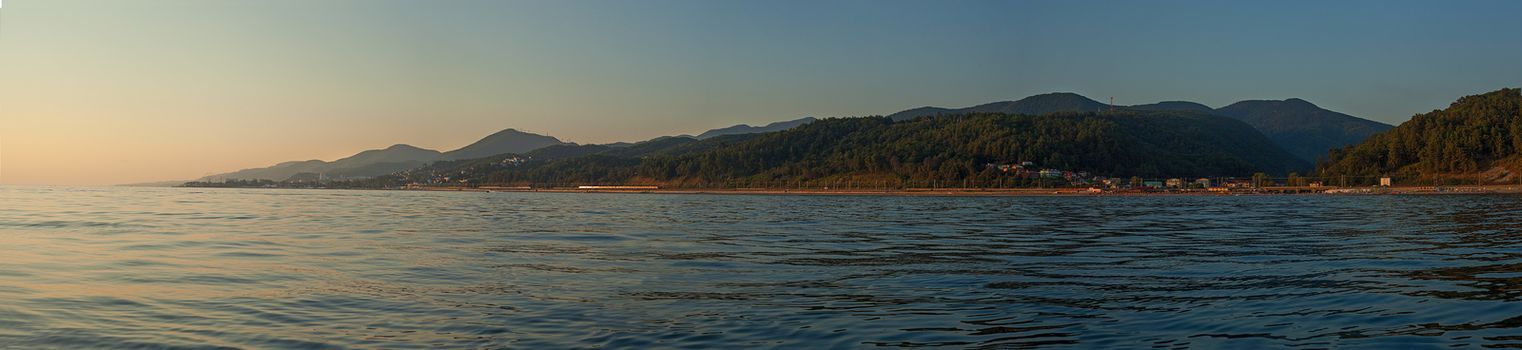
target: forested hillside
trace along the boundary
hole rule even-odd
[[[536,183],[689,185],[714,182],[761,185],[844,177],[882,181],[994,179],[1007,175],[991,165],[1033,162],[1041,167],[1113,176],[1176,177],[1247,176],[1260,171],[1281,173],[1310,166],[1282,150],[1245,123],[1226,117],[1180,112],[1119,111],[1044,115],[973,114],[897,121],[884,117],[824,119],[782,132],[721,137],[700,141],[684,138],[658,140],[627,147],[585,146],[552,146],[524,154],[503,155],[468,161],[444,162],[381,180],[395,183],[437,181],[440,176],[473,184],[521,184]]]
[[[1015,101],[996,102],[963,108],[920,107],[888,115],[895,120],[906,120],[924,116],[963,115],[970,113],[997,113],[1039,115],[1062,112],[1096,112],[1114,110],[1128,110],[1162,112],[1172,111],[1227,116],[1241,120],[1259,131],[1281,148],[1309,163],[1325,158],[1330,150],[1355,144],[1378,132],[1390,129],[1389,125],[1321,108],[1303,99],[1241,101],[1216,110],[1197,102],[1172,101],[1130,106],[1111,106],[1074,93],[1050,93],[1032,96]]]
[[[1324,177],[1344,176],[1357,177],[1392,176],[1432,181],[1454,178],[1476,179],[1491,182],[1515,182],[1522,166],[1522,121],[1522,90],[1513,88],[1460,98],[1448,108],[1419,115],[1391,130],[1374,136],[1361,144],[1334,151],[1328,160],[1319,164],[1317,173]]]
[[[1105,104],[1074,93],[1048,93],[1028,97],[1014,101],[1005,101],[989,103],[965,108],[952,109],[928,106],[899,112],[887,116],[891,119],[901,121],[922,117],[944,115],[964,115],[972,113],[993,113],[1035,115],[1041,115],[1053,113],[1073,113],[1094,112],[1111,109]]]

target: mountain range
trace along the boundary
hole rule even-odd
[[[421,167],[432,162],[482,158],[502,154],[520,154],[554,145],[572,145],[554,137],[521,131],[509,128],[487,136],[473,143],[455,150],[444,152],[426,149],[404,144],[397,144],[384,149],[366,150],[352,156],[333,161],[312,160],[283,162],[269,167],[247,169],[203,177],[197,181],[220,181],[226,179],[283,181],[288,180],[359,179],[389,174]],[[739,125],[706,131],[696,136],[663,136],[650,141],[657,141],[670,138],[683,139],[708,139],[723,136],[769,132],[789,129],[815,121],[812,117],[772,123],[762,126]],[[618,143],[606,145],[610,147],[624,147],[638,145],[633,143]]]
[[[1266,136],[1278,146],[1309,163],[1326,157],[1330,150],[1358,143],[1372,135],[1392,128],[1392,126],[1324,109],[1304,100],[1296,98],[1279,101],[1253,100],[1237,102],[1222,108],[1214,109],[1199,103],[1184,101],[1171,101],[1131,106],[1111,106],[1074,93],[1050,93],[1037,95],[1014,101],[993,102],[965,108],[920,107],[891,114],[887,117],[897,120],[971,113],[1001,113],[1039,115],[1062,112],[1097,112],[1111,110],[1167,111],[1171,110],[1220,115],[1242,120]]]
[[[1241,101],[1221,108],[1185,101],[1168,101],[1143,105],[1113,106],[1073,93],[1048,93],[1011,101],[992,102],[963,108],[919,107],[887,115],[888,120],[904,122],[924,117],[983,114],[1038,116],[1067,113],[1123,113],[1129,115],[1165,115],[1177,120],[1195,120],[1202,123],[1221,123],[1205,116],[1218,116],[1239,121],[1270,141],[1264,154],[1283,151],[1295,158],[1294,162],[1259,162],[1258,166],[1272,163],[1273,170],[1308,170],[1316,160],[1325,158],[1329,151],[1357,143],[1377,133],[1388,130],[1391,126],[1324,109],[1302,99]],[[203,182],[230,179],[300,180],[305,179],[362,179],[419,168],[434,162],[476,159],[505,154],[522,154],[552,146],[576,146],[553,137],[506,128],[459,149],[443,152],[400,144],[383,149],[369,150],[335,161],[312,160],[284,162],[269,167],[248,169],[204,177]],[[666,136],[639,143],[619,143],[604,145],[586,145],[607,148],[649,149],[651,144],[668,145],[726,137],[784,131],[819,122],[816,118],[808,117],[759,126],[739,125],[709,130],[696,136]],[[1121,132],[1111,136],[1138,137],[1133,133]],[[1215,125],[1210,127],[1218,131],[1231,128]],[[587,147],[577,152],[586,153]]]
[[[1034,162],[1038,167],[1111,176],[1180,177],[1217,176],[1249,176],[1257,172],[1287,173],[1310,165],[1273,145],[1270,140],[1245,123],[1230,117],[1184,111],[1151,111],[1123,110],[1114,112],[1070,112],[1039,115],[976,112],[942,117],[895,120],[885,117],[827,118],[778,132],[719,136],[702,140],[691,138],[666,138],[617,147],[602,145],[556,145],[522,154],[506,154],[481,159],[439,162],[423,168],[377,178],[360,187],[395,187],[410,183],[455,183],[523,186],[553,184],[639,184],[675,187],[709,187],[720,186],[775,187],[848,181],[896,186],[963,181],[1035,181],[1001,174],[996,165]]]
[[[200,181],[217,181],[225,179],[237,179],[248,180],[259,179],[280,181],[291,179],[348,179],[372,177],[420,167],[434,161],[475,158],[506,153],[521,153],[548,146],[566,143],[553,137],[524,132],[513,129],[506,129],[488,136],[476,142],[458,149],[446,152],[426,149],[404,144],[398,144],[383,149],[367,150],[348,157],[329,162],[320,160],[293,161],[280,163],[269,167],[247,169],[204,177]]]

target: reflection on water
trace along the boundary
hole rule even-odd
[[[179,189],[0,187],[0,348],[453,348],[730,347],[823,348],[943,346],[981,348],[1253,348],[1522,347],[1522,204],[1518,197],[1170,197],[996,198],[724,196]]]

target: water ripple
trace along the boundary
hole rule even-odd
[[[842,348],[875,347],[1032,348],[1522,348],[1522,206],[1517,197],[1185,197],[1009,198],[716,196],[269,190],[0,187],[0,348],[215,349],[246,348]]]

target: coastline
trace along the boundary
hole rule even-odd
[[[565,188],[453,187],[432,187],[396,189],[406,191],[504,192],[547,193],[603,193],[626,194],[680,194],[776,196],[785,195],[824,196],[940,196],[963,197],[1098,197],[1179,196],[1353,196],[1388,195],[1408,196],[1455,195],[1497,195],[1522,194],[1522,185],[1489,185],[1483,186],[1326,188],[1315,190],[1296,188],[1272,188],[1247,191],[1217,192],[1197,190],[1193,191],[1097,191],[1085,188],[1043,189],[997,189],[919,188],[886,190],[794,189],[741,188],[707,189],[690,188],[686,189],[628,189],[606,188],[591,189]]]

